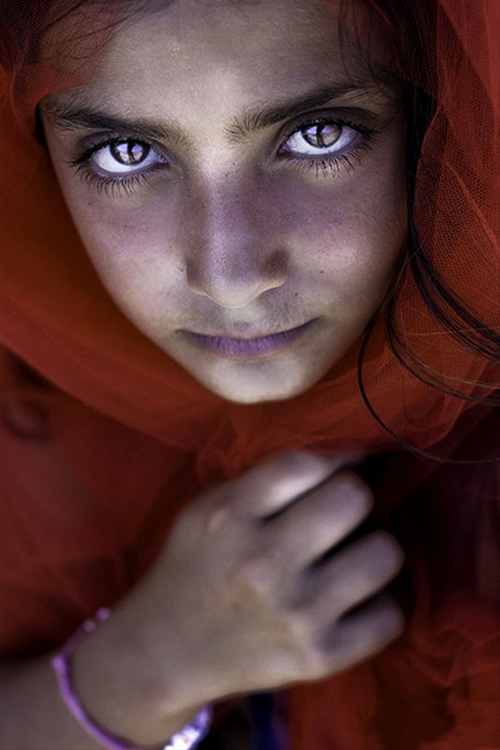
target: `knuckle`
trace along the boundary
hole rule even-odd
[[[233,572],[233,581],[238,588],[243,591],[245,595],[253,600],[270,599],[275,589],[275,574],[273,568],[268,559],[259,555],[246,557]]]
[[[332,674],[332,655],[330,637],[325,631],[325,624],[320,624],[309,609],[303,607],[294,611],[292,616],[287,621],[290,636],[293,640],[295,646],[296,660],[296,669],[301,681],[310,681],[323,679]],[[328,631],[332,630],[330,625]]]
[[[301,680],[317,679],[324,673],[326,666],[326,659],[325,650],[317,637],[319,629],[309,608],[303,606],[287,607],[282,613],[282,618],[280,627],[282,634],[288,644],[288,650],[293,656],[294,671]]]
[[[337,467],[338,461],[331,458],[313,452],[308,450],[304,450],[291,453],[285,453],[280,455],[273,459],[265,465],[267,469],[277,474],[279,478],[286,482],[291,481],[297,483],[297,492],[306,491],[319,482],[324,481]]]
[[[211,535],[225,529],[234,523],[235,519],[235,511],[233,506],[225,496],[219,496],[211,498],[211,502],[205,507],[205,517],[204,521],[207,534]]]
[[[324,678],[330,675],[332,671],[331,664],[331,659],[325,647],[318,641],[311,643],[307,651],[304,655],[304,662],[303,673],[306,678],[310,680],[316,680]]]
[[[288,611],[286,621],[287,630],[295,644],[303,651],[308,649],[313,629],[310,612],[304,607],[296,607]]]
[[[346,503],[351,510],[354,506],[357,518],[362,519],[369,515],[374,506],[374,496],[372,491],[368,485],[353,471],[343,471],[337,476],[338,486],[338,490],[342,495]]]
[[[316,680],[326,676],[329,672],[329,660],[327,651],[324,644],[315,632],[315,629],[311,628],[310,624],[305,621],[300,624],[301,637],[297,644],[296,659],[296,670],[301,680]]]
[[[323,674],[320,675],[320,679],[330,676],[346,669],[352,666],[358,661],[369,656],[374,649],[368,645],[369,638],[373,638],[373,631],[368,637],[361,627],[347,627],[337,626],[325,636],[323,662],[322,664]]]

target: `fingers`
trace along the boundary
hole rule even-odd
[[[344,616],[346,612],[371,598],[388,584],[401,570],[404,560],[404,555],[398,543],[389,533],[379,530],[356,542],[311,572],[310,586],[308,596],[312,615],[317,623],[322,623],[327,627],[334,619]]]
[[[404,617],[400,609],[388,594],[381,594],[365,604],[361,611],[347,615],[338,622],[335,627],[325,638],[324,646],[325,650],[325,675],[330,674],[332,670],[337,673],[376,655],[402,634],[405,627]]]
[[[276,457],[255,467],[237,480],[238,490],[236,494],[238,504],[254,517],[265,518],[281,511],[300,497],[322,483],[330,476],[343,467],[357,465],[361,460],[361,455],[342,455],[334,457],[323,456],[307,451],[301,451]]]
[[[395,539],[388,532],[378,531],[356,542],[323,564],[311,570],[309,579],[303,593],[289,609],[288,621],[299,645],[298,652],[301,656],[300,670],[305,680],[320,679],[339,672],[375,655],[403,632],[404,618],[398,606],[386,593],[379,593],[398,573],[403,563],[403,553]]]
[[[339,620],[330,623],[328,627],[318,630],[310,629],[310,624],[306,618],[295,615],[295,631],[302,636],[297,653],[299,657],[294,665],[294,670],[300,675],[297,681],[292,677],[288,683],[320,680],[336,674],[374,656],[402,634],[405,627],[404,617],[400,609],[390,596],[384,593],[371,599],[355,612],[347,614]]]
[[[277,518],[265,523],[262,531],[269,536],[267,544],[279,543],[290,562],[301,566],[310,565],[340,542],[368,516],[373,506],[373,499],[371,491],[358,475],[351,471],[341,470],[307,495],[290,506]]]

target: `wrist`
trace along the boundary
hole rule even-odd
[[[142,668],[140,653],[134,652],[113,620],[99,617],[99,613],[95,620],[86,622],[67,643],[53,661],[53,665],[58,675],[60,691],[66,705],[88,734],[111,750],[133,750],[137,748],[168,749],[172,747],[194,748],[198,743],[195,738],[202,735],[204,727],[208,722],[210,712],[197,705],[169,705],[153,674]],[[175,745],[170,745],[168,739],[176,735],[184,726],[186,730],[182,744],[177,736]]]

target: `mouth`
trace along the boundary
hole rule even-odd
[[[231,360],[260,359],[272,356],[279,353],[293,344],[299,339],[316,323],[318,319],[314,319],[302,325],[294,328],[279,332],[251,337],[236,337],[216,336],[196,333],[191,331],[182,331],[186,336],[199,347],[219,357]]]

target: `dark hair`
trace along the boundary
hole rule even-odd
[[[494,365],[500,363],[500,332],[490,327],[450,286],[436,268],[421,240],[415,222],[414,209],[417,171],[424,139],[437,111],[437,73],[434,59],[428,52],[435,48],[435,32],[437,12],[437,0],[364,0],[370,16],[367,28],[382,27],[387,36],[391,56],[385,68],[370,57],[370,41],[364,28],[360,33],[363,37],[358,49],[375,76],[402,88],[402,96],[407,116],[406,174],[408,202],[408,238],[402,263],[409,269],[425,306],[444,331],[450,334],[462,347],[466,347]],[[404,274],[400,266],[383,303],[367,327],[358,362],[358,382],[362,397],[367,407],[380,426],[408,450],[427,458],[442,461],[440,457],[418,449],[394,433],[373,408],[363,380],[363,363],[371,335],[378,321],[383,315],[388,344],[401,366],[418,380],[451,396],[486,406],[500,405],[499,390],[488,396],[470,395],[446,383],[446,374],[436,373],[433,366],[422,361],[416,356],[407,342],[404,330],[398,325],[396,312],[399,304],[398,286]],[[347,15],[354,13],[350,0],[342,0],[342,14]],[[480,390],[482,384],[476,383],[476,389]],[[491,384],[483,384],[491,391]]]

